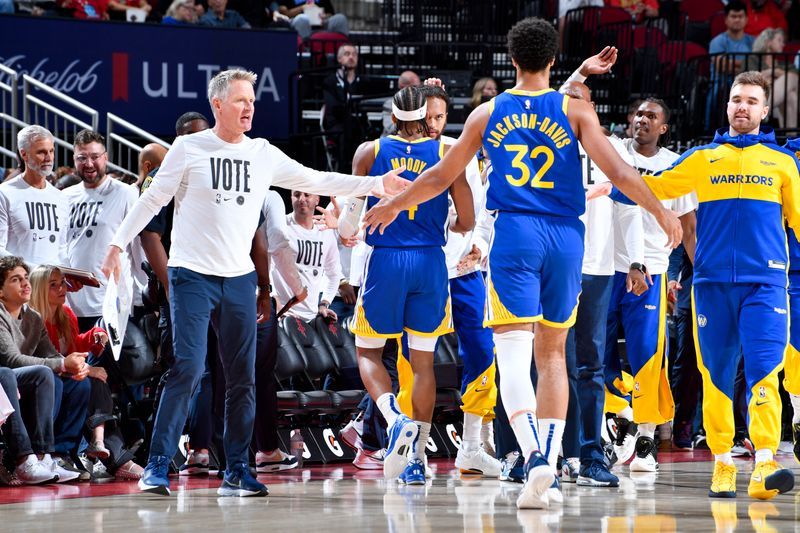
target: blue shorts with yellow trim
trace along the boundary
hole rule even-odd
[[[441,247],[396,248],[374,247],[367,261],[366,276],[357,305],[353,333],[360,336],[378,338],[400,337],[403,331],[422,336],[438,336],[450,330],[448,277],[444,253]]]
[[[571,327],[575,321],[578,299],[581,289],[581,271],[584,247],[584,224],[577,218],[536,215],[508,212],[499,212],[494,227],[494,235],[489,256],[489,269],[487,283],[487,303],[485,324],[489,326],[542,321],[545,325],[561,328]]]

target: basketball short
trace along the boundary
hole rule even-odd
[[[574,324],[577,311],[578,298],[581,290],[581,273],[584,245],[584,225],[578,218],[545,216],[506,212],[499,212],[495,223],[493,240],[489,254],[489,261],[485,325],[491,326],[507,324],[540,322],[551,327],[568,328]]]
[[[403,331],[419,336],[438,336],[452,330],[449,300],[448,277],[443,249],[438,247],[401,248],[375,247],[371,252],[366,264],[366,275],[356,308],[354,334],[361,337],[384,338],[400,337]]]

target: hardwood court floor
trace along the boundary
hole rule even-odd
[[[307,533],[369,531],[473,532],[484,531],[514,531],[705,532],[755,531],[761,533],[780,531],[800,532],[800,495],[795,491],[763,503],[747,497],[746,488],[753,463],[737,460],[739,497],[734,500],[710,500],[707,496],[711,467],[708,452],[662,453],[659,475],[631,477],[626,466],[615,469],[622,482],[618,489],[586,488],[567,483],[563,488],[565,503],[543,511],[518,511],[514,504],[520,485],[493,480],[460,478],[449,459],[432,462],[437,476],[425,487],[406,487],[382,481],[379,472],[358,471],[350,465],[319,466],[259,477],[270,486],[269,498],[217,498],[218,479],[172,478],[173,497],[158,497],[138,493],[135,483],[71,484],[34,488],[0,489],[0,532],[45,531],[79,533],[110,531],[189,531],[196,533],[224,531],[303,531]],[[800,475],[800,470],[791,456],[782,455],[779,460]]]

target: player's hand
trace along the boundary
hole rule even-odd
[[[678,281],[674,280],[670,280],[668,283],[668,301],[673,303],[677,302],[677,292],[683,289],[682,285]]]
[[[580,74],[586,77],[608,73],[616,62],[618,54],[618,48],[611,46],[607,46],[597,54],[586,59],[582,64],[580,68]]]
[[[320,305],[318,309],[319,315],[328,320],[332,321],[337,321],[338,317],[336,313],[325,305]]]
[[[603,196],[607,196],[611,193],[613,185],[609,182],[603,182],[605,183],[596,184],[589,186],[586,192],[586,202]]]
[[[334,196],[331,196],[332,208],[330,209],[325,209],[319,206],[316,207],[316,210],[321,213],[318,215],[314,215],[314,223],[324,229],[338,229],[338,219],[341,213],[341,209]]]
[[[108,280],[110,280],[112,275],[114,276],[114,280],[118,282],[121,269],[120,257],[121,249],[114,245],[110,245],[101,267],[101,272],[105,275]]]
[[[666,234],[668,238],[666,245],[669,249],[673,249],[680,245],[682,241],[683,232],[681,223],[676,213],[663,207],[655,216],[659,225]]]
[[[652,279],[649,274],[646,275],[637,269],[631,269],[626,279],[626,288],[627,292],[633,292],[634,295],[639,296],[648,290],[649,286],[652,285]]]
[[[427,86],[440,87],[444,90],[445,86],[441,79],[433,77],[432,78],[428,78],[423,82],[423,86]]]
[[[339,240],[344,247],[348,248],[352,248],[356,246],[358,244],[359,240],[357,236],[347,237],[349,238],[342,237],[340,236]]]
[[[382,176],[382,180],[384,189],[384,194],[375,196],[394,196],[401,193],[409,186],[411,182],[399,176],[407,169],[404,165],[399,167],[388,172]]]
[[[257,318],[256,323],[260,324],[268,321],[271,315],[271,302],[269,290],[259,290],[257,297]]]
[[[472,268],[479,264],[482,255],[481,251],[477,246],[473,244],[471,251],[462,258],[457,265],[457,271],[460,275],[467,270]]]
[[[401,211],[395,207],[391,199],[383,198],[367,212],[364,218],[363,228],[368,230],[369,234],[373,234],[377,230],[382,235],[387,226],[393,222]]]

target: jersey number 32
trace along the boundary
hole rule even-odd
[[[515,154],[511,164],[514,169],[518,169],[521,173],[520,177],[515,177],[509,174],[505,175],[506,179],[512,186],[521,187],[525,185],[530,181],[530,187],[552,189],[555,182],[542,180],[554,162],[554,155],[552,150],[546,146],[538,146],[532,149],[530,153],[530,163],[524,160],[528,154],[528,145],[504,145],[506,150]],[[544,160],[539,167],[532,180],[530,176],[534,160],[538,163],[543,156]]]

